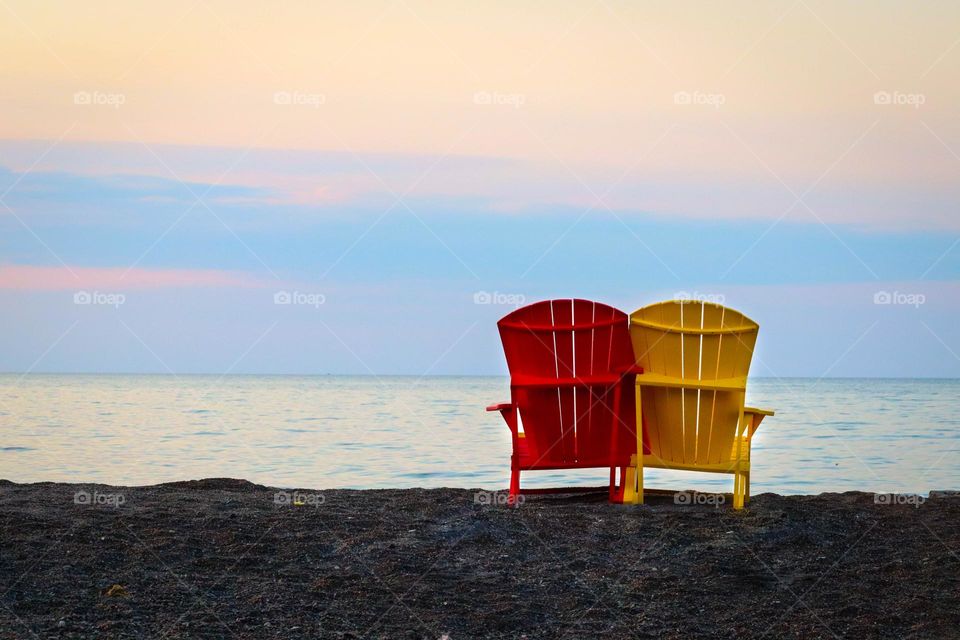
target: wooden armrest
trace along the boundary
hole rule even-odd
[[[497,411],[501,413],[501,417],[503,418],[514,437],[523,437],[519,434],[518,423],[518,411],[515,404],[509,402],[490,405],[485,408],[487,412]]]
[[[774,415],[774,410],[769,410],[759,409],[751,407],[744,407],[744,416],[751,416],[748,420],[746,436],[748,440],[752,437],[765,417]]]

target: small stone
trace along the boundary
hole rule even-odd
[[[66,621],[62,619],[58,621],[57,626],[62,629],[66,627]]]

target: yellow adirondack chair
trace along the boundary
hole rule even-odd
[[[630,317],[630,332],[637,364],[643,368],[644,373],[636,377],[637,452],[625,480],[626,492],[624,502],[643,503],[643,468],[648,467],[734,474],[733,508],[741,509],[749,498],[750,454],[751,439],[763,419],[775,412],[744,406],[747,376],[759,327],[755,322],[735,310],[710,302],[676,300],[657,303],[636,310]]]

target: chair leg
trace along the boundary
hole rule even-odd
[[[622,478],[623,492],[623,504],[631,504],[635,503],[636,494],[635,481],[636,476],[635,469],[632,465],[626,468]]]
[[[612,487],[610,501],[617,504],[622,504],[626,502],[626,494],[628,467],[619,467],[619,484],[616,484]],[[611,469],[611,474],[615,479],[618,468],[615,467]]]
[[[644,504],[644,485],[642,459],[638,455],[638,463],[636,467],[636,480],[637,490],[635,504]]]
[[[631,458],[631,465],[626,468],[623,483],[624,486],[623,499],[624,504],[643,504],[643,488],[642,467],[638,466],[636,455]]]
[[[742,488],[743,484],[742,479],[742,474],[738,471],[734,475],[733,504],[733,510],[739,510],[743,508],[742,493]]]
[[[643,459],[644,451],[643,442],[644,422],[642,408],[642,387],[638,384],[634,384],[635,388],[636,430],[636,453],[632,460],[635,477],[636,489],[633,501],[634,504],[644,504],[643,487]]]
[[[625,502],[626,482],[627,480],[628,466],[624,466],[620,468],[620,485],[618,489],[617,502],[621,504]]]
[[[610,480],[609,501],[612,503],[623,503],[624,499],[626,472],[626,467],[610,467]],[[619,485],[617,482],[617,473],[619,469]]]
[[[743,499],[742,501],[744,505],[748,505],[750,498],[750,475],[749,470],[743,474],[743,492],[742,490]]]
[[[514,466],[511,470],[511,476],[508,500],[508,504],[512,506],[518,506],[517,496],[520,494],[520,470]]]

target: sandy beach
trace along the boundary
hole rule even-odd
[[[853,493],[801,496],[757,495],[742,514],[704,494],[692,497],[695,504],[677,505],[672,497],[652,496],[643,507],[609,505],[602,494],[528,496],[519,510],[500,505],[502,494],[457,489],[336,491],[278,490],[239,480],[215,479],[132,488],[97,485],[0,483],[0,638],[195,638],[371,638],[744,637],[813,638],[819,637],[960,638],[960,498],[935,496],[925,500],[894,499],[878,505],[873,494]]]

